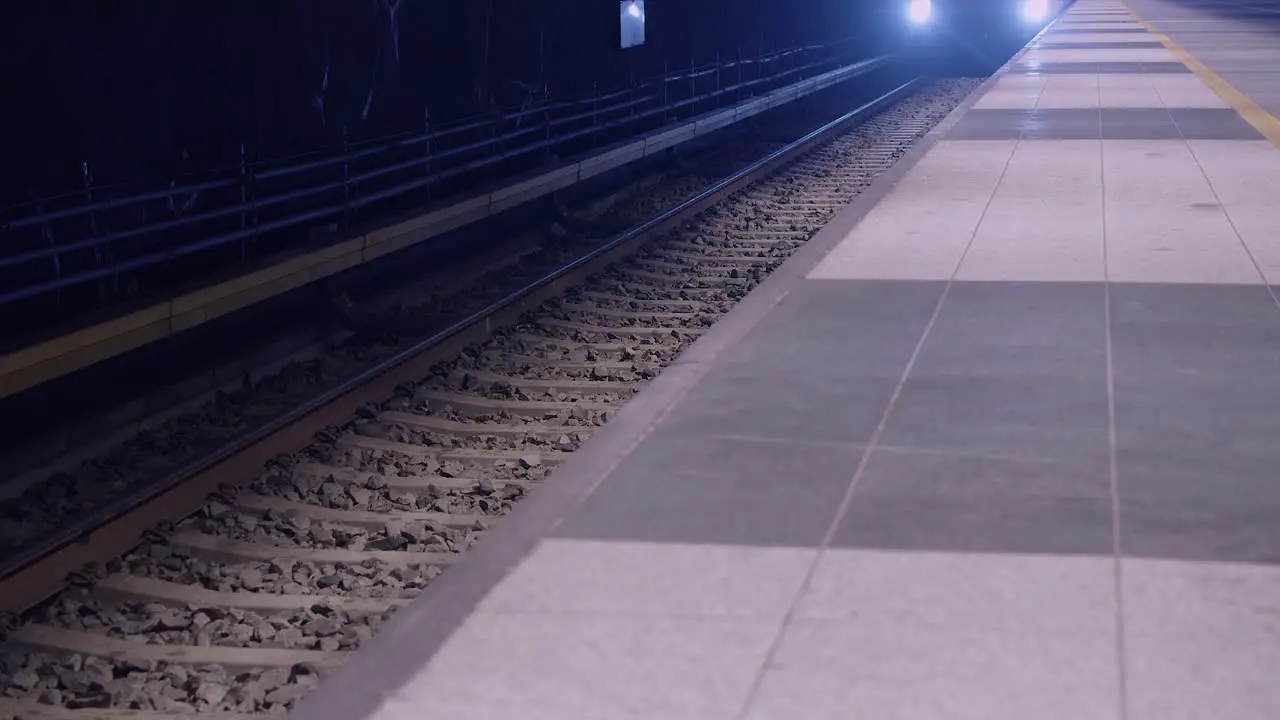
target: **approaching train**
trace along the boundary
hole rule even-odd
[[[1000,65],[1066,8],[1074,0],[902,0],[902,17],[907,52],[919,60],[927,69],[940,74],[970,74],[991,72]]]

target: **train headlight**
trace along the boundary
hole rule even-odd
[[[1038,23],[1042,22],[1047,18],[1048,12],[1048,4],[1047,0],[1025,0],[1022,6],[1022,15],[1024,20],[1030,23]]]
[[[914,24],[923,24],[929,21],[932,14],[932,7],[931,0],[910,0],[908,4],[908,19]]]

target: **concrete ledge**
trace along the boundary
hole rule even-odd
[[[636,140],[627,142],[581,162],[579,166],[579,179],[584,180],[645,157],[645,141]]]

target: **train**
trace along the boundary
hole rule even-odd
[[[977,75],[990,73],[1001,65],[1071,4],[1074,0],[900,0],[901,41],[907,54],[919,64],[922,71],[944,75]]]

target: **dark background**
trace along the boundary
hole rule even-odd
[[[277,157],[340,142],[344,126],[353,139],[422,127],[428,109],[433,123],[522,103],[536,87],[553,97],[581,96],[681,67],[797,45],[861,36],[871,44],[885,32],[885,14],[897,7],[891,0],[646,0],[646,46],[625,51],[618,48],[618,0],[43,0],[0,8],[0,51],[4,56],[4,168],[0,207],[79,189],[81,162],[88,162],[97,185],[137,179],[164,179],[205,168],[235,165],[243,142],[252,158]]]

